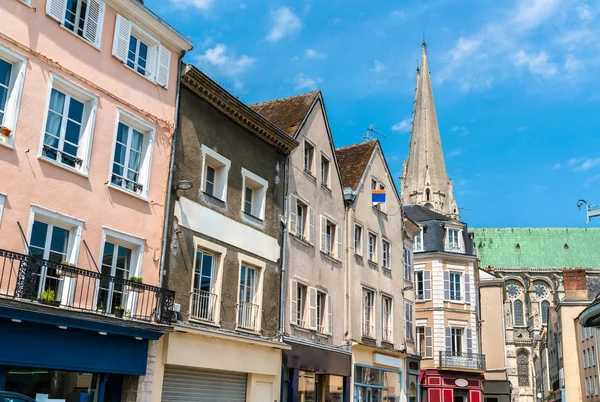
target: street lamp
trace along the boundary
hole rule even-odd
[[[600,217],[600,209],[597,205],[593,204],[589,204],[587,201],[583,200],[579,200],[577,203],[578,209],[581,210],[584,205],[585,205],[587,216],[586,224],[588,224],[590,220],[596,217]]]

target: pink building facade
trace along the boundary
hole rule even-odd
[[[192,43],[135,0],[7,0],[0,3],[3,24],[0,33],[0,243],[0,350],[16,350],[0,355],[0,388],[26,393],[37,400],[65,400],[74,392],[90,400],[143,400],[144,382],[152,380],[147,356],[171,310],[170,294],[161,287],[161,253],[173,134],[176,122],[177,94],[180,61]],[[30,342],[27,347],[14,347],[26,339]]]

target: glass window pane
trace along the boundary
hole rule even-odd
[[[52,89],[51,94],[50,102],[49,105],[49,109],[54,111],[61,115],[63,114],[66,95],[62,93],[55,89]]]
[[[81,102],[75,99],[71,98],[68,115],[69,118],[76,121],[77,122],[81,123],[83,117],[84,103]]]
[[[66,125],[65,140],[75,145],[79,144],[81,128],[81,125],[69,120]]]
[[[0,86],[3,86],[8,87],[9,82],[12,69],[12,64],[9,63],[3,60],[0,60]]]
[[[50,111],[49,110],[46,125],[46,132],[56,137],[59,137],[60,133],[60,129],[62,118],[62,116],[56,114]],[[56,146],[58,145],[57,143]]]
[[[120,165],[124,165],[125,161],[126,148],[122,145],[118,143],[117,142],[115,149],[114,162],[116,162],[120,164]]]
[[[69,231],[65,229],[58,227],[54,226],[52,232],[51,247],[50,245],[52,251],[64,254],[66,254],[67,250],[69,235]]]
[[[142,148],[143,136],[143,134],[136,130],[132,130],[132,135],[131,148],[139,152],[141,152]]]
[[[8,97],[8,89],[1,86],[0,87],[0,113],[5,110],[7,97]],[[1,119],[0,122],[2,121]]]
[[[129,127],[122,123],[118,123],[117,137],[117,141],[123,144],[127,144],[128,134]]]
[[[141,154],[137,152],[133,151],[130,151],[128,166],[128,168],[135,171],[139,171]]]
[[[111,243],[107,241],[106,240],[103,253],[102,266],[102,274],[107,275],[111,275],[113,257],[114,253],[114,248],[115,248],[114,244]]]
[[[43,252],[45,248],[46,239],[48,227],[48,224],[38,221],[34,221],[32,228],[30,243],[31,249],[32,254],[37,257],[43,258]]]

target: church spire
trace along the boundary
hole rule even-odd
[[[417,76],[411,137],[409,145],[409,156],[404,165],[401,190],[403,203],[423,205],[436,211],[454,218],[458,218],[458,211],[456,201],[453,195],[452,184],[447,175],[436,114],[427,57],[427,45],[423,40],[421,65],[417,72]]]

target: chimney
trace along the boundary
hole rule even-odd
[[[563,269],[563,275],[565,294],[565,299],[578,300],[588,300],[586,273],[585,269],[579,268],[577,269]]]

